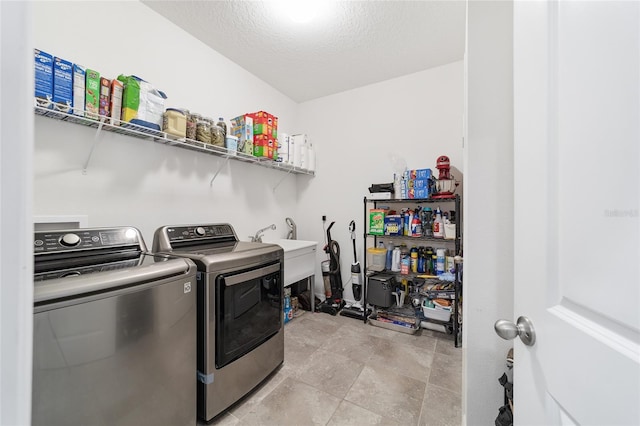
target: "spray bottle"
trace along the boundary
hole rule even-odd
[[[436,238],[444,238],[444,223],[442,217],[442,213],[438,206],[435,212],[435,218],[433,224],[433,237]]]

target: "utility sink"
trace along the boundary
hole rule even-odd
[[[270,240],[262,239],[266,243],[276,244],[282,247],[284,251],[284,286],[288,286],[292,284],[315,274],[316,253],[318,242],[312,241],[281,239]]]

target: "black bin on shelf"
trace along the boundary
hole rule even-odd
[[[394,299],[392,293],[396,286],[396,281],[394,276],[389,274],[376,274],[368,277],[367,298],[367,303],[385,308],[391,307],[394,303]]]

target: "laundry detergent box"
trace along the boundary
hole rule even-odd
[[[37,106],[49,109],[53,107],[53,56],[45,52],[38,49],[34,49],[35,83],[35,101]]]
[[[100,77],[100,87],[99,110],[99,115],[107,118],[110,114],[110,101],[111,85],[111,81],[104,77]]]
[[[385,217],[386,211],[382,209],[371,209],[369,213],[369,234],[374,235],[384,235],[384,229]]]
[[[429,198],[429,192],[428,188],[410,188],[408,194],[408,198],[411,199],[424,199]]]
[[[73,64],[70,62],[58,57],[54,57],[53,68],[53,97],[54,109],[66,113],[72,113],[73,109]]]
[[[110,125],[120,125],[122,104],[123,90],[123,83],[116,79],[112,79],[111,84],[110,111]]]
[[[409,180],[409,189],[421,189],[428,188],[429,186],[429,180],[427,179],[413,179]]]
[[[432,175],[431,169],[425,168],[427,169],[417,169],[409,170],[409,174],[408,178],[413,180],[417,179],[426,180],[430,179]]]
[[[81,116],[85,116],[85,105],[86,83],[86,72],[85,68],[77,64],[73,64],[73,114]]]
[[[85,109],[85,117],[98,120],[99,116],[100,94],[100,73],[94,70],[88,69],[86,71]]]
[[[392,215],[385,215],[384,222],[384,235],[393,236],[402,236],[402,216],[397,214]]]

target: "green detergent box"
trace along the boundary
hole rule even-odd
[[[99,118],[100,92],[100,73],[94,70],[86,69],[86,80],[85,103],[85,116],[88,118],[97,120]]]
[[[384,231],[385,217],[386,211],[381,209],[371,209],[369,213],[369,234],[374,235],[384,235]]]

